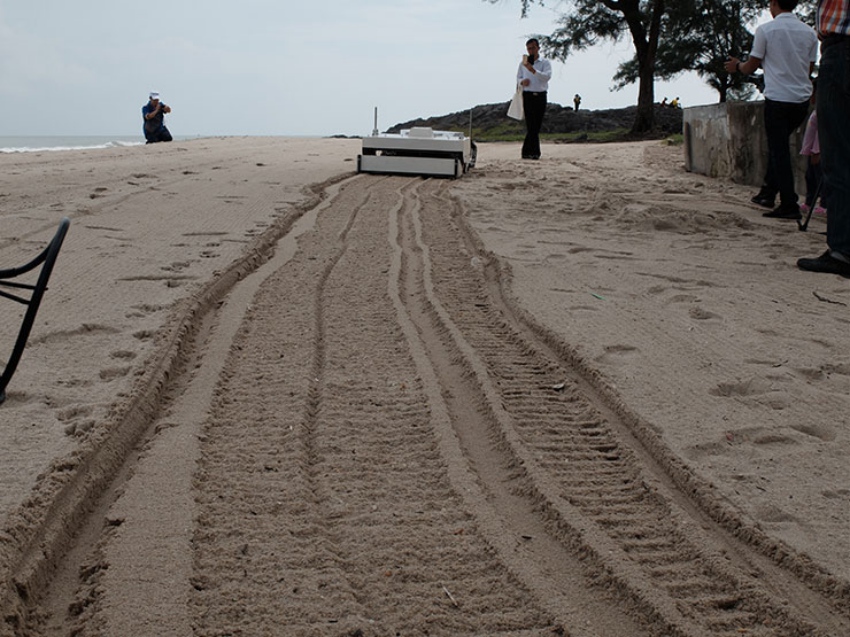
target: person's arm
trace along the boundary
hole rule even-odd
[[[530,85],[530,80],[524,77],[524,73],[523,72],[527,65],[527,56],[523,55],[523,61],[519,65],[517,73],[517,84],[524,87]]]
[[[767,49],[766,42],[765,29],[761,26],[756,29],[753,40],[753,44],[748,59],[742,62],[738,57],[730,56],[724,66],[725,70],[729,73],[733,73],[738,72],[747,75],[754,73],[757,69],[761,67]]]
[[[143,108],[143,112],[146,111],[144,115],[145,119],[153,119],[163,105],[160,102],[155,109],[151,109],[147,106]]]
[[[538,70],[534,70],[534,72],[542,81],[547,82],[551,79],[552,73],[552,69],[550,61],[544,59],[540,61],[541,63],[541,68]]]
[[[761,66],[762,60],[759,58],[751,55],[746,61],[742,61],[735,57],[730,57],[724,65],[725,70],[729,73],[739,72],[745,75],[749,75],[756,71]]]

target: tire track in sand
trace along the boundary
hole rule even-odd
[[[403,205],[399,189],[411,180],[364,178],[345,188],[312,233],[303,237],[303,251],[264,286],[241,333],[202,446],[202,469],[197,477],[199,514],[196,538],[195,614],[201,635],[276,633],[284,627],[288,635],[397,634],[549,634],[558,629],[530,594],[498,560],[450,482],[431,420],[430,405],[410,354],[387,283],[393,257],[387,238],[388,212]]]
[[[200,441],[201,465],[195,477],[196,511],[189,623],[199,635],[277,634],[298,635],[658,635],[848,635],[846,614],[781,568],[770,569],[747,547],[729,540],[663,473],[576,376],[569,363],[501,304],[485,276],[482,260],[442,182],[360,176],[347,182],[299,241],[300,251],[264,281],[232,343]],[[96,602],[80,631],[98,633],[101,610]]]
[[[448,211],[445,215],[423,214],[426,240],[433,254],[435,293],[446,313],[441,316],[481,388],[506,446],[530,479],[528,495],[536,500],[559,531],[597,558],[610,585],[635,599],[651,615],[656,612],[674,633],[693,635],[836,635],[848,632],[846,607],[841,612],[839,600],[824,596],[756,551],[729,537],[673,485],[633,437],[621,435],[627,428],[592,395],[587,384],[570,380],[576,372],[537,336],[501,310],[496,299],[489,296],[482,267],[475,267],[476,251],[463,243],[464,229],[453,223],[454,204],[435,186],[423,193],[426,211]]]

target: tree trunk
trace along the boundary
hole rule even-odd
[[[635,0],[620,5],[625,19],[631,33],[637,56],[639,68],[639,90],[637,110],[631,133],[637,135],[652,131],[655,125],[654,108],[654,92],[655,64],[660,34],[661,20],[665,10],[664,0],[653,0],[650,7],[651,12],[648,32],[645,27],[642,18],[639,1]]]
[[[635,120],[632,126],[631,133],[637,135],[651,131],[655,125],[654,108],[654,74],[655,67],[654,58],[651,61],[647,60],[640,60],[639,79],[639,91],[637,108]]]

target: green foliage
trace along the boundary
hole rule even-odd
[[[752,45],[753,36],[747,27],[753,23],[765,8],[764,0],[680,0],[671,4],[664,17],[657,51],[655,75],[657,79],[668,80],[686,71],[695,72],[717,91],[721,102],[731,95],[739,99],[748,97],[755,91],[752,83],[746,78],[738,74],[728,74],[722,66],[729,55],[745,59]],[[615,80],[619,88],[637,81],[637,57],[620,65]]]

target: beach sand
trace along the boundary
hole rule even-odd
[[[768,220],[749,204],[750,188],[684,172],[681,147],[656,142],[546,146],[540,162],[521,162],[517,144],[481,144],[477,166],[459,181],[354,174],[358,139],[221,138],[132,148],[0,155],[0,268],[22,265],[47,243],[63,216],[72,222],[32,334],[0,414],[0,635],[253,634],[322,635],[571,635],[850,634],[850,331],[850,284],[842,278],[798,271],[795,260],[824,250],[824,221],[815,218],[805,234],[792,222]],[[24,310],[0,298],[0,361],[7,357]]]

